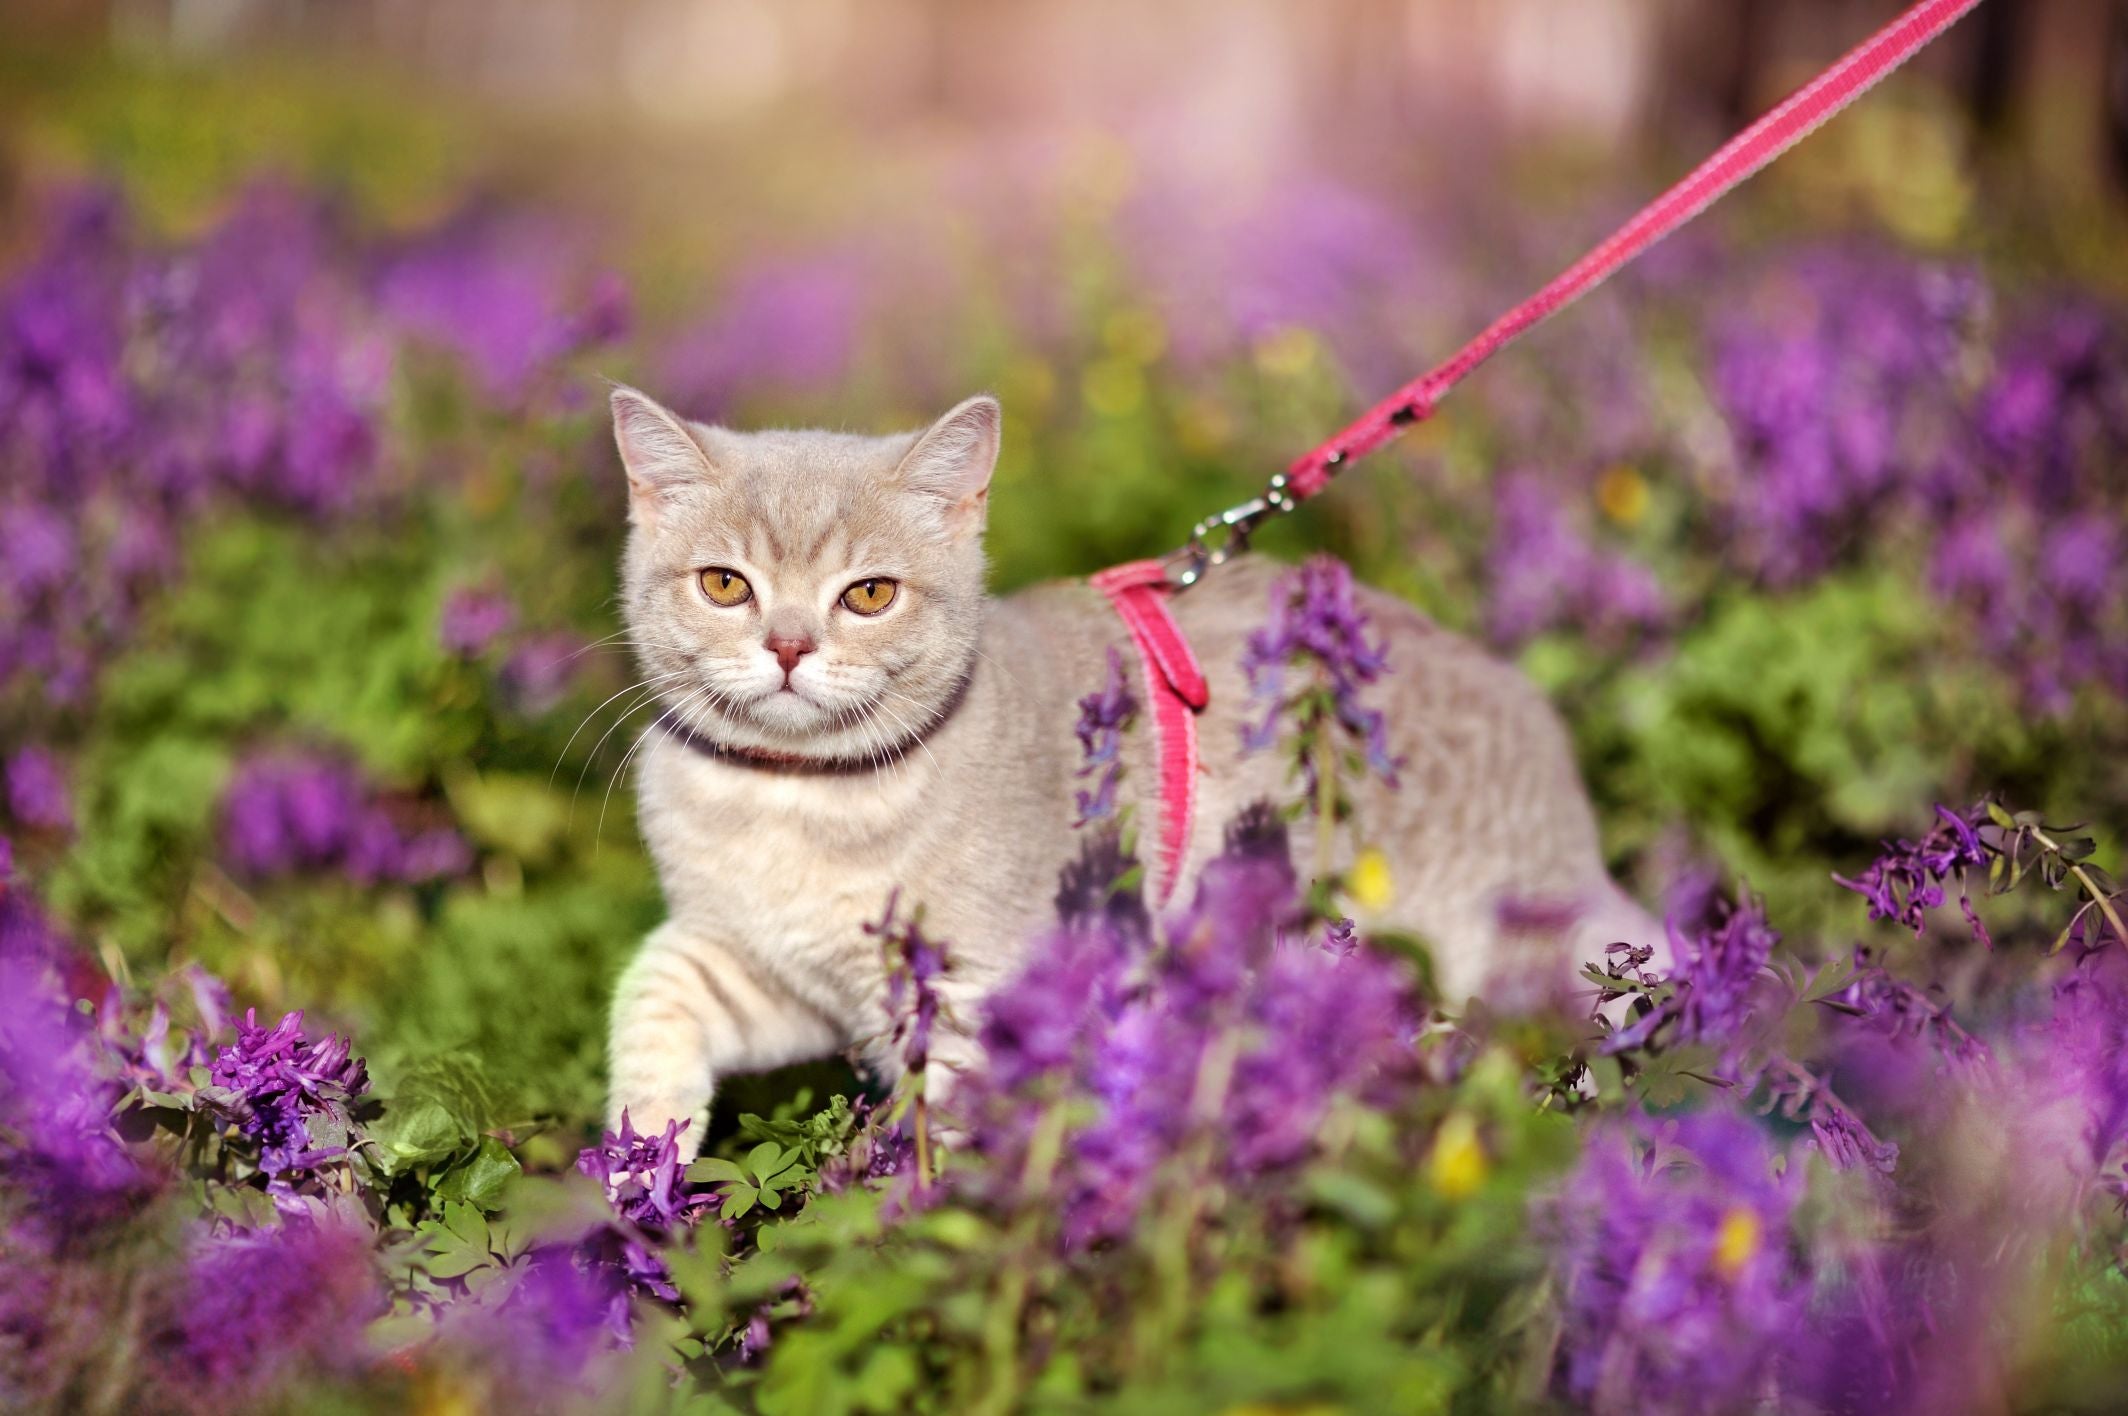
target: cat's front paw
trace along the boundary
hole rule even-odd
[[[638,1137],[660,1138],[678,1122],[675,1141],[681,1165],[691,1162],[699,1153],[708,1122],[707,1106],[693,1106],[676,1099],[651,1099],[624,1103],[617,1100],[609,1110],[608,1131],[616,1135],[624,1134],[624,1124]]]

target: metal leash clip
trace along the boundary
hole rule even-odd
[[[1247,549],[1249,538],[1255,527],[1272,514],[1293,511],[1298,503],[1290,493],[1286,474],[1273,475],[1262,494],[1197,522],[1184,546],[1166,556],[1169,582],[1179,591],[1198,582],[1209,569],[1225,563]]]

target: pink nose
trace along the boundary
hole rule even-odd
[[[766,641],[766,646],[775,656],[786,677],[792,673],[801,657],[815,651],[817,646],[810,638],[777,636],[770,636]]]

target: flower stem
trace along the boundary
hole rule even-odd
[[[1318,881],[1327,880],[1333,866],[1337,809],[1336,745],[1327,722],[1317,724],[1312,745],[1316,783],[1316,818],[1314,874]]]
[[[913,1136],[917,1170],[917,1188],[920,1193],[928,1188],[932,1179],[930,1150],[928,1134],[928,1109],[924,1089],[924,1074],[918,1071],[915,1078],[912,1112]]]
[[[1003,1267],[1000,1288],[984,1326],[985,1393],[975,1409],[980,1412],[1006,1412],[1017,1408],[1020,1391],[1018,1336],[1030,1288],[1029,1269],[1039,1261],[1042,1220],[1049,1208],[1034,1201],[1047,1193],[1059,1159],[1067,1120],[1062,1104],[1047,1107],[1038,1122],[1029,1145],[1021,1182],[1022,1211],[1014,1227],[1012,1251]]]
[[[2117,939],[2128,945],[2128,927],[2124,927],[2121,915],[2116,911],[2111,897],[2102,891],[2080,863],[2065,862],[2069,869],[2111,925]],[[2037,827],[2031,829],[2032,838],[2044,848],[2059,855],[2062,848]]]

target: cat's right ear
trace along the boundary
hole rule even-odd
[[[631,520],[646,526],[652,523],[673,492],[711,480],[715,474],[705,449],[678,418],[654,400],[634,389],[616,384],[611,397],[615,439],[629,483]]]

